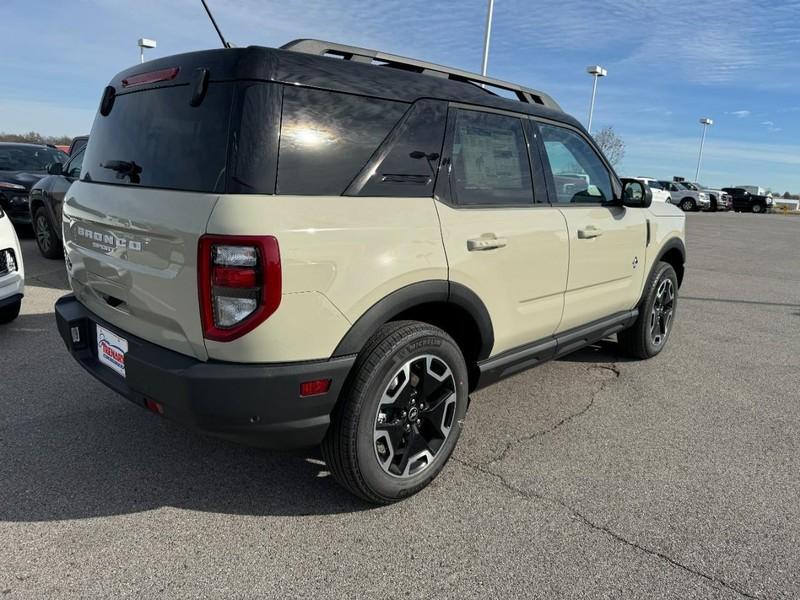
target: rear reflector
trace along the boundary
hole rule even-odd
[[[175,79],[180,71],[180,67],[173,67],[144,73],[132,76],[122,80],[122,86],[126,88],[129,87],[154,83],[165,81],[169,81]]]
[[[152,412],[159,415],[163,415],[164,411],[163,405],[150,399],[145,399],[145,407]]]
[[[213,285],[217,286],[238,288],[247,287],[255,287],[258,282],[258,278],[257,271],[252,268],[236,268],[219,266],[215,265],[212,271]]]
[[[300,388],[300,396],[305,397],[324,394],[327,393],[330,388],[331,383],[331,379],[319,379],[301,383]]]

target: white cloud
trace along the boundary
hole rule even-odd
[[[736,111],[727,112],[724,114],[727,114],[735,116],[738,118],[745,118],[749,116],[750,116],[751,112],[748,110],[738,110]]]

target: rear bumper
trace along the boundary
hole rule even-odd
[[[323,439],[330,422],[330,414],[356,357],[352,356],[321,361],[267,364],[243,364],[216,362],[203,362],[161,347],[126,333],[105,322],[88,311],[74,296],[70,295],[58,300],[55,307],[58,329],[71,354],[80,365],[98,380],[144,409],[148,400],[158,403],[164,416],[199,432],[251,445],[275,448],[290,448],[316,445]],[[96,329],[97,323],[128,340],[128,351],[125,357],[125,377],[120,376],[97,359]],[[331,379],[331,386],[326,394],[300,398],[300,383],[319,379]],[[77,326],[81,341],[74,343],[72,331]]]

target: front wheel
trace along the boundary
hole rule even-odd
[[[680,206],[683,211],[688,212],[695,210],[695,201],[689,198],[687,198],[681,201]]]
[[[618,334],[619,345],[623,352],[635,358],[642,359],[652,358],[662,351],[672,331],[677,303],[677,294],[678,284],[676,272],[672,266],[665,262],[659,262],[648,281],[646,289],[647,293],[640,306],[638,318],[632,327]]]
[[[468,402],[467,368],[460,349],[449,335],[437,327],[416,321],[400,321],[384,325],[373,336],[359,355],[332,416],[329,430],[322,444],[323,456],[334,478],[349,491],[372,503],[386,504],[411,496],[425,487],[437,476],[451,455],[461,432]]]
[[[754,204],[752,207],[752,212],[755,213],[760,213],[764,212],[764,207],[760,204]]]

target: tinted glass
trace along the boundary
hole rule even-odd
[[[65,173],[67,177],[73,178],[77,178],[80,176],[83,160],[85,153],[82,147],[66,165],[66,169]]]
[[[241,105],[239,111],[239,126],[233,136],[230,165],[232,169],[227,191],[231,193],[245,193],[274,194],[277,165],[277,156],[279,135],[281,88],[280,84],[264,83],[242,83],[240,90]]]
[[[277,192],[283,194],[308,195],[342,195],[407,109],[407,104],[352,95],[288,86],[284,90],[278,168]]]
[[[88,141],[86,138],[79,138],[81,139],[74,140],[70,149],[70,155],[74,155],[81,149],[85,147]]]
[[[613,190],[609,173],[602,161],[586,140],[570,129],[546,124],[539,124],[547,155],[553,175],[558,203],[601,203],[613,200]]]
[[[460,205],[529,205],[533,203],[533,191],[526,139],[520,119],[502,115],[464,110],[458,110],[455,117],[452,154],[451,189],[455,202]]]
[[[118,95],[108,116],[97,115],[86,151],[82,176],[84,180],[115,184],[208,192],[222,191],[224,187],[228,140],[228,126],[233,84],[211,83],[203,102],[197,107],[190,106],[191,90],[188,86],[175,86]]]
[[[447,106],[445,102],[430,100],[420,100],[413,105],[370,162],[348,192],[356,195],[373,196],[429,197],[433,195],[434,184],[441,154],[447,114]]]
[[[0,145],[0,171],[33,171],[42,172],[46,171],[48,165],[54,162],[64,163],[68,155],[53,148],[43,146],[9,145]]]

